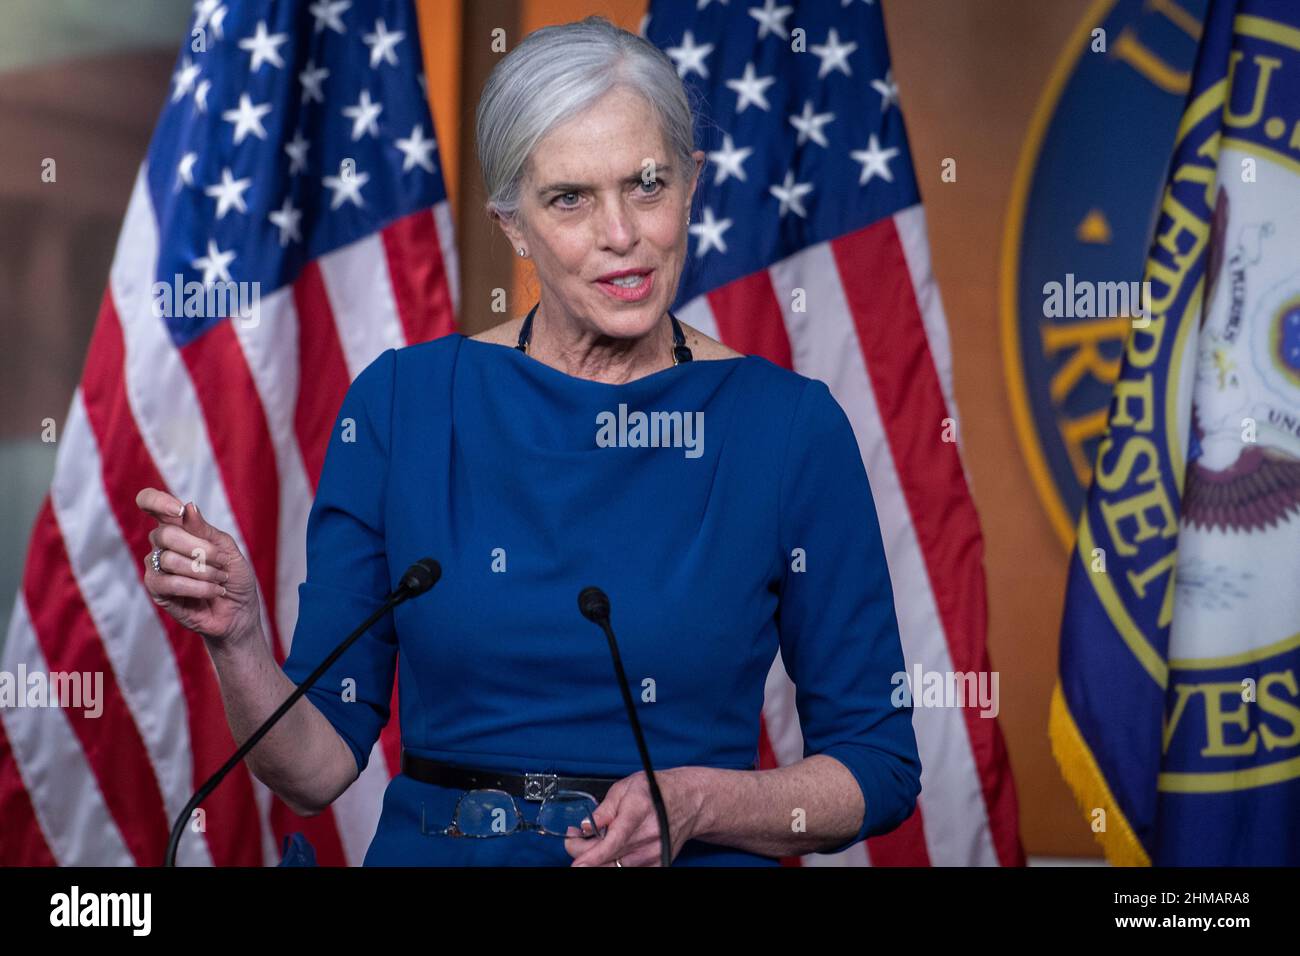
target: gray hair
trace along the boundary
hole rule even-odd
[[[656,117],[670,152],[669,160],[688,172],[693,169],[694,115],[686,91],[670,59],[652,43],[595,15],[581,21],[544,27],[529,34],[495,66],[480,97],[476,120],[478,156],[488,198],[486,207],[509,221],[518,215],[526,163],[535,146],[550,130],[573,118],[616,87],[624,87],[643,97]]]

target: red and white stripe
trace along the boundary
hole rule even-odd
[[[918,662],[926,672],[988,671],[985,590],[980,529],[956,444],[941,440],[945,417],[957,420],[952,390],[951,355],[941,301],[931,273],[923,210],[917,205],[855,233],[816,246],[691,302],[679,314],[686,322],[734,347],[826,383],[852,423],[872,489],[894,592],[903,651],[909,672]],[[980,718],[974,708],[915,708],[912,714],[922,766],[922,791],[915,814],[894,832],[836,854],[802,857],[805,865],[899,864],[904,865],[1016,865],[1023,862],[1010,766],[996,721]],[[763,716],[765,767],[799,761],[804,753],[792,686],[778,657],[769,677]],[[804,309],[793,311],[795,289],[805,290]]]
[[[154,605],[141,585],[151,523],[133,504],[138,489],[152,485],[200,503],[210,522],[231,532],[253,565],[263,598],[264,622],[277,660],[284,661],[297,615],[297,586],[305,578],[305,528],[330,428],[349,382],[382,351],[452,332],[459,294],[448,204],[406,217],[309,265],[291,287],[264,294],[257,323],[232,318],[178,350],[150,306],[159,238],[142,167],[124,222],[81,382],[62,430],[54,482],[33,530],[25,573],[0,668],[103,672],[105,711],[98,720],[66,708],[5,708],[0,718],[0,864],[160,864],[172,818],[234,749],[212,665],[201,642]],[[323,864],[360,864],[375,828],[399,733],[395,711],[364,775],[324,814],[304,820],[292,813],[240,765],[205,803],[207,831],[186,833],[179,860],[184,864],[255,865],[279,861],[276,834],[306,832]]]

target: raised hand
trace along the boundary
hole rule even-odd
[[[260,603],[253,570],[231,535],[208,524],[195,503],[184,503],[165,491],[147,487],[137,494],[136,505],[158,523],[148,536],[155,549],[162,549],[158,559],[160,570],[155,570],[153,552],[144,556],[146,571],[144,583],[154,601],[185,627],[209,639],[222,642],[241,639],[256,633],[260,627]]]

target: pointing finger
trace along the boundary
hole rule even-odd
[[[182,527],[196,536],[210,541],[214,539],[218,529],[210,525],[202,514],[197,504],[193,502],[188,502],[183,507]]]
[[[180,524],[182,503],[176,497],[166,492],[153,488],[144,488],[136,495],[136,504],[143,511],[161,522],[172,524]]]

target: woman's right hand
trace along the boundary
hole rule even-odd
[[[137,494],[136,505],[158,523],[148,536],[155,549],[163,549],[160,560],[162,571],[154,571],[152,553],[145,555],[145,586],[154,602],[186,628],[223,643],[256,634],[260,628],[260,604],[255,578],[251,567],[231,535],[208,524],[195,503],[184,504],[167,492],[147,487]]]

